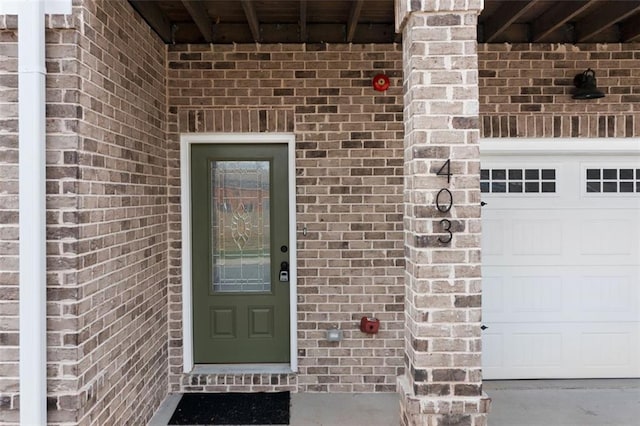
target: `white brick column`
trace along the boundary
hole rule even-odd
[[[406,281],[405,320],[406,374],[399,379],[403,425],[451,426],[455,425],[474,426],[485,425],[489,401],[482,398],[481,346],[481,300],[479,154],[478,77],[476,31],[477,17],[483,6],[482,0],[396,0],[397,27],[403,31],[404,68],[405,170],[405,235]]]

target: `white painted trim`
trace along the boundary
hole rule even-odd
[[[640,152],[640,140],[636,138],[549,138],[543,139],[527,138],[482,138],[480,142],[480,154],[493,156],[502,155],[574,155],[578,153],[585,155],[593,155],[612,154],[623,155],[627,154],[636,155]]]
[[[39,0],[40,3],[44,3],[44,14],[72,14],[72,0]],[[25,1],[34,1],[32,0],[0,0],[0,15],[18,15]]]
[[[190,167],[191,156],[190,155],[190,143],[185,137],[181,137],[180,159],[181,165],[181,231],[182,235],[181,242],[182,255],[181,258],[182,280],[182,312],[183,324],[182,328],[183,334],[183,371],[187,373],[193,370],[194,363],[193,352],[193,328],[192,295],[191,240],[191,220]]]
[[[47,425],[46,316],[46,192],[45,187],[46,173],[45,78],[45,39],[44,2],[37,0],[29,0],[18,3],[16,11],[18,15],[19,111],[19,331],[19,365],[20,425]]]
[[[192,292],[191,287],[192,281],[191,258],[191,213],[190,148],[192,144],[214,144],[218,143],[247,144],[271,144],[276,143],[287,144],[288,148],[289,188],[289,235],[290,285],[290,372],[297,372],[298,368],[297,351],[297,272],[296,233],[295,142],[295,134],[285,133],[203,133],[201,134],[183,134],[180,139],[181,179],[182,282],[183,334],[183,371],[188,374],[194,370],[193,345],[193,328]]]

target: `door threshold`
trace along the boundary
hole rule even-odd
[[[196,364],[190,374],[287,374],[296,373],[292,369],[291,364],[269,363],[263,364]]]

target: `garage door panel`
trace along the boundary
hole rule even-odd
[[[616,275],[610,275],[611,269],[605,266],[580,267],[580,273],[561,267],[537,267],[483,267],[483,319],[484,323],[513,321],[522,322],[586,322],[639,321],[640,287],[640,269],[636,267],[616,267]]]
[[[528,332],[522,331],[514,332],[507,337],[512,341],[507,350],[509,359],[511,359],[513,367],[534,367],[538,366],[553,367],[559,367],[562,365],[563,341],[563,337],[562,333],[556,332],[550,330],[545,332],[541,330],[536,331],[532,330]]]
[[[563,227],[560,218],[554,217],[548,213],[540,216],[547,216],[549,217],[536,219],[526,218],[516,218],[512,219],[511,240],[512,253],[516,256],[529,256],[533,255],[544,256],[556,256],[562,254],[563,250]]]
[[[622,368],[631,364],[633,360],[630,356],[635,352],[632,346],[633,338],[633,332],[621,332],[619,326],[610,324],[606,328],[601,331],[592,330],[582,332],[580,336],[580,354],[582,358],[582,364],[587,368],[596,368],[600,369],[608,367],[617,368]],[[638,357],[634,361],[638,364]]]
[[[640,221],[637,212],[619,212],[614,220],[605,218],[611,213],[607,210],[585,212],[577,210],[566,211],[564,216],[558,212],[517,212],[506,210],[494,210],[489,213],[483,213],[483,266],[508,265],[543,265],[547,266],[560,265],[573,266],[588,265],[637,265],[640,260]],[[484,228],[485,220],[491,224]],[[500,215],[504,219],[495,219]]]
[[[625,320],[631,321],[637,320],[639,291],[638,286],[638,277],[626,276],[595,275],[591,276],[587,275],[583,275],[577,284],[582,288],[578,296],[579,304],[576,308],[590,318],[602,316],[608,319]]]
[[[580,223],[581,230],[580,241],[580,249],[579,253],[582,255],[591,256],[595,255],[600,256],[632,255],[632,243],[629,238],[619,238],[618,233],[622,230],[628,232],[633,229],[634,225],[632,221],[619,218],[615,220],[607,219],[582,219]],[[619,263],[622,260],[616,259]]]
[[[505,220],[501,219],[483,219],[482,226],[483,235],[490,235],[491,238],[483,238],[482,247],[482,254],[485,260],[491,256],[501,256],[505,254],[504,229],[506,225]]]
[[[550,271],[542,268],[486,267],[483,271],[483,319],[485,323],[514,321],[521,322],[553,322],[565,319],[567,303],[571,302],[572,293],[565,283],[564,277],[557,271]],[[493,309],[485,309],[486,305]],[[492,278],[486,280],[487,275]],[[495,297],[500,296],[499,300]]]
[[[483,346],[483,375],[485,379],[527,379],[593,377],[630,377],[640,376],[640,354],[634,337],[637,332],[632,323],[620,327],[620,323],[590,324],[571,324],[560,332],[552,323],[530,324],[523,323],[511,324],[492,324],[485,333],[491,333]]]
[[[504,280],[503,276],[497,275],[492,275],[485,271],[483,274],[483,286],[482,290],[483,294],[482,306],[483,316],[485,321],[492,318],[500,318],[495,315],[497,314],[504,313],[505,306],[504,293]]]
[[[494,327],[491,327],[483,333],[483,346],[482,350],[483,366],[483,370],[492,369],[501,369],[504,365],[504,358],[503,354],[505,346],[505,343],[502,335],[497,328],[494,333]]]

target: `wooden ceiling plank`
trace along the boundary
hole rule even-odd
[[[260,31],[260,26],[258,18],[252,1],[248,0],[241,0],[241,4],[245,13],[253,38],[255,42],[261,42]]]
[[[130,0],[131,4],[165,43],[173,43],[173,37],[172,26],[169,20],[155,2],[135,0]]]
[[[536,19],[532,24],[532,31],[531,42],[539,42],[549,35],[598,2],[600,0],[590,0],[588,1],[561,1],[557,3]]]
[[[622,23],[620,28],[621,38],[623,42],[635,42],[640,41],[640,14],[639,14],[632,17],[626,21]]]
[[[352,3],[347,28],[346,42],[351,43],[353,40],[356,30],[361,13],[364,2],[364,0],[358,0]]]
[[[611,26],[626,19],[640,11],[640,2],[635,1],[630,2],[601,2],[605,3],[602,8],[599,8],[580,21],[576,23],[575,30],[576,37],[575,38],[576,42],[584,42],[599,34]]]
[[[212,43],[214,40],[213,26],[209,18],[207,10],[203,4],[206,2],[194,0],[181,0],[184,6],[202,34],[207,43]]]
[[[307,0],[300,0],[300,16],[299,20],[300,34],[300,42],[306,42],[308,37],[307,26]]]
[[[520,17],[540,1],[541,0],[531,0],[527,2],[513,1],[508,1],[501,5],[484,23],[484,42],[488,43],[493,41],[512,24]]]

